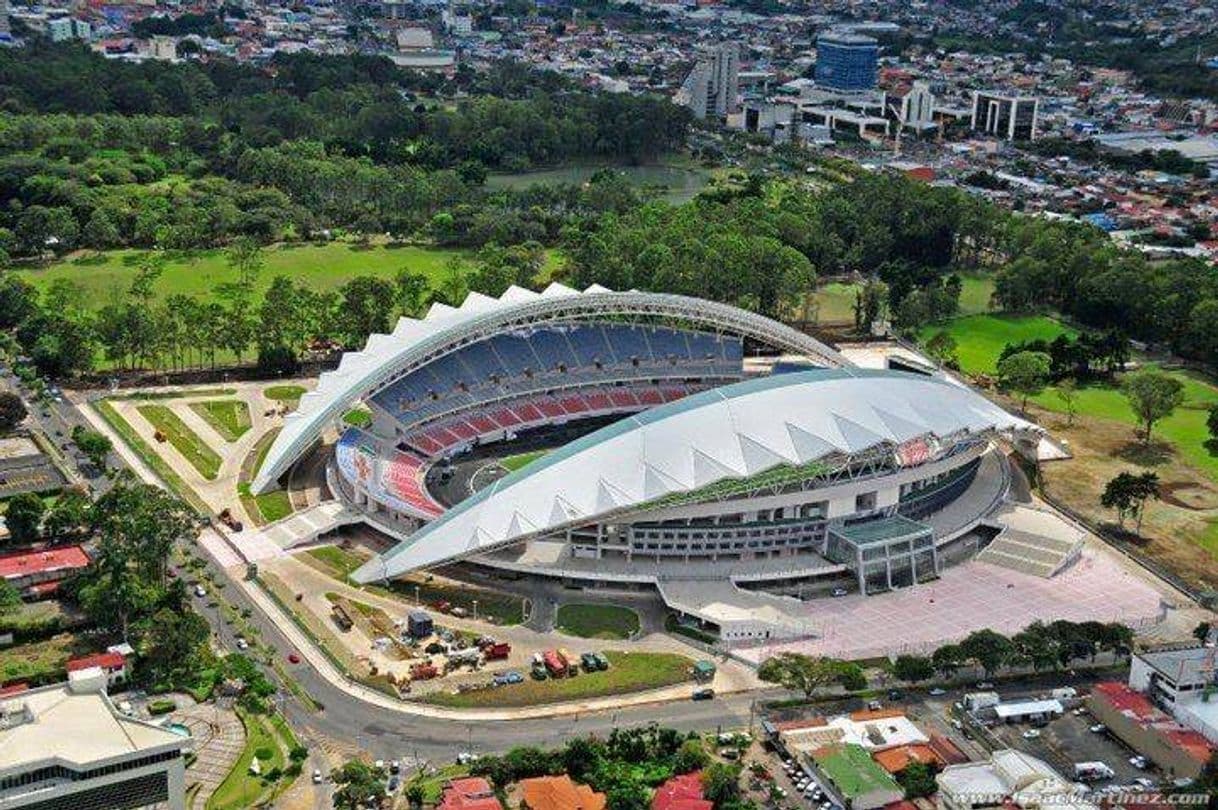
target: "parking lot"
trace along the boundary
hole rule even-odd
[[[1142,770],[1130,764],[1129,759],[1135,753],[1108,732],[1096,733],[1089,729],[1097,722],[1088,712],[1078,715],[1068,711],[1064,716],[1038,728],[1039,736],[1029,740],[1022,735],[1033,726],[1025,724],[993,726],[996,736],[1010,747],[1027,752],[1046,761],[1068,779],[1073,779],[1075,762],[1103,762],[1113,770],[1115,775],[1112,779],[1099,781],[1093,784],[1101,787],[1108,784],[1130,785],[1138,778],[1158,779],[1154,769]]]

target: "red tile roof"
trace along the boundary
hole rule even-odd
[[[0,578],[11,579],[42,573],[63,571],[67,572],[87,567],[90,561],[82,546],[74,545],[52,549],[33,551],[26,551],[0,556]]]
[[[524,801],[531,810],[604,810],[606,803],[605,794],[595,792],[586,785],[575,783],[567,775],[530,778],[522,780],[519,784]]]
[[[105,670],[110,671],[120,669],[125,666],[125,657],[118,653],[106,652],[69,660],[66,665],[67,672],[73,672],[92,667],[100,667]]]
[[[504,810],[488,781],[479,776],[451,780],[443,790],[441,802],[437,806],[437,810]]]
[[[700,772],[693,772],[671,778],[657,789],[653,797],[651,806],[652,810],[712,810],[713,803],[703,798]]]
[[[882,767],[891,774],[899,773],[915,761],[940,767],[945,764],[929,744],[908,744],[894,747],[872,753],[872,758]]]
[[[19,682],[0,687],[0,698],[12,696],[29,690],[29,683]]]

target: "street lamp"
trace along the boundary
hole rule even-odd
[[[477,610],[478,602],[475,598],[473,601],[472,599],[473,619],[475,621],[477,621]]]

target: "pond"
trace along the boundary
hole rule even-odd
[[[660,198],[675,205],[691,199],[706,186],[710,178],[709,173],[702,170],[658,164],[633,166],[609,166],[622,173],[636,185],[661,189]],[[518,189],[541,183],[584,184],[603,166],[581,165],[509,174],[493,174],[487,177],[486,186],[492,189],[508,188]]]

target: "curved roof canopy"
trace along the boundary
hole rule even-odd
[[[771,319],[729,305],[676,295],[633,291],[614,292],[593,284],[582,293],[559,284],[552,284],[540,293],[513,286],[497,299],[472,292],[458,308],[435,303],[423,319],[401,318],[391,334],[371,334],[363,350],[344,354],[337,369],[321,374],[316,390],[305,394],[270,448],[251,489],[257,494],[266,491],[319,437],[328,425],[337,421],[356,400],[369,395],[407,373],[451,351],[509,329],[535,324],[621,315],[670,317],[703,324],[748,336],[831,367],[851,365],[839,353],[819,341]]]
[[[691,492],[719,481],[748,477],[782,465],[807,465],[837,454],[856,454],[883,444],[895,445],[930,436],[941,438],[994,431],[1039,430],[967,388],[939,378],[901,372],[841,368],[817,370],[759,378],[708,391],[629,417],[583,437],[505,477],[457,505],[387,553],[361,567],[352,577],[363,583],[446,562],[641,506],[671,495]]]

